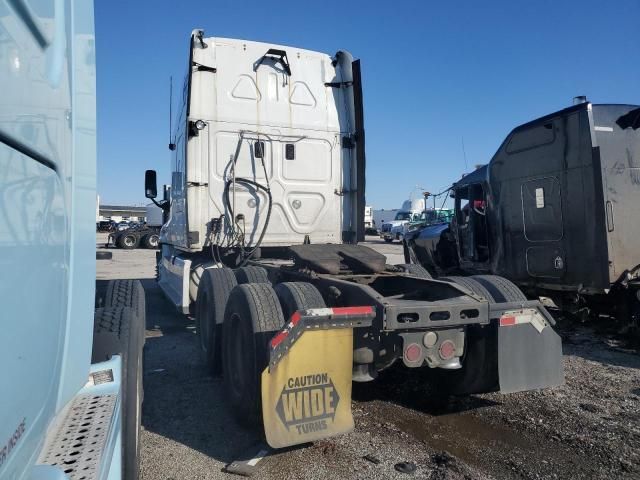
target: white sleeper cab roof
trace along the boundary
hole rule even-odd
[[[337,243],[356,240],[359,210],[364,214],[364,152],[360,174],[356,162],[360,146],[356,140],[356,107],[353,59],[349,53],[341,51],[334,56],[302,49],[249,41],[220,38],[205,38],[202,31],[194,30],[191,39],[190,59],[175,130],[172,164],[172,205],[170,218],[162,233],[162,241],[186,251],[197,251],[215,244],[224,245],[242,238],[247,248],[260,242],[262,247],[301,244],[308,235],[311,243]],[[359,69],[355,80],[359,89]]]

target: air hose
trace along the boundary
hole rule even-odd
[[[216,241],[211,243],[213,248],[214,242],[218,256],[218,260],[222,260],[219,250],[221,246],[219,241],[222,230],[222,219],[228,214],[228,224],[231,228],[225,248],[240,247],[242,260],[239,266],[244,266],[260,246],[266,233],[269,223],[272,210],[273,201],[266,168],[263,157],[257,157],[260,158],[266,182],[266,186],[248,178],[236,177],[234,173],[231,179],[226,180],[223,193],[223,201],[228,213],[224,213],[218,221]],[[244,244],[245,234],[244,227],[240,228],[235,217],[232,204],[230,200],[230,191],[232,187],[235,189],[235,184],[239,184],[257,190],[261,190],[266,193],[268,201],[268,205],[265,222],[261,232],[253,247],[246,247],[251,249],[246,253]],[[241,146],[246,132],[241,132],[238,141],[235,154],[230,165],[232,171],[235,171],[236,164],[238,159]],[[212,249],[212,255],[215,260],[215,256]]]
[[[270,188],[260,184],[252,180],[240,177],[235,178],[235,184],[236,183],[253,187],[257,190],[262,190],[267,194],[268,204],[265,222],[259,237],[251,251],[243,255],[245,257],[240,266],[244,266],[255,252],[261,245],[269,223],[272,210],[272,197]],[[235,224],[235,215],[230,201],[229,194],[230,186],[233,182],[233,180],[226,180],[224,192],[224,201],[228,210],[233,223],[231,224]]]

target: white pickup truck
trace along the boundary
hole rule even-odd
[[[404,229],[404,225],[410,222],[419,220],[420,216],[425,209],[425,200],[421,198],[422,199],[410,199],[403,202],[402,207],[396,214],[394,220],[382,223],[379,236],[389,243],[393,242],[395,240],[402,241]]]

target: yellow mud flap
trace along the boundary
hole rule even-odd
[[[349,307],[314,309],[294,313],[286,327],[273,338],[270,347],[270,364],[263,372],[261,380],[262,410],[264,429],[268,444],[275,449],[321,439],[351,431],[354,427],[351,405],[351,391],[353,352],[353,328],[369,326],[375,314],[373,307]]]

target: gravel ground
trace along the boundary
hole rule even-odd
[[[356,429],[347,435],[271,454],[261,462],[255,478],[275,479],[380,478],[476,479],[495,478],[640,478],[640,358],[638,352],[626,349],[615,336],[597,333],[590,327],[559,323],[563,338],[566,385],[557,389],[504,396],[495,394],[456,398],[444,403],[420,376],[397,367],[386,372],[375,382],[355,388],[353,406]],[[125,251],[113,250],[113,261],[98,261],[98,279],[141,278],[147,294],[147,338],[145,363],[141,474],[143,479],[213,479],[234,477],[222,470],[233,460],[251,455],[261,443],[257,433],[241,429],[231,420],[221,394],[222,382],[207,375],[196,353],[193,321],[176,313],[154,283],[154,252],[146,250]],[[372,239],[371,246],[388,256],[389,263],[402,263],[401,246]],[[404,461],[414,462],[418,469],[411,475],[395,471],[394,464]],[[105,241],[99,236],[99,248]]]

